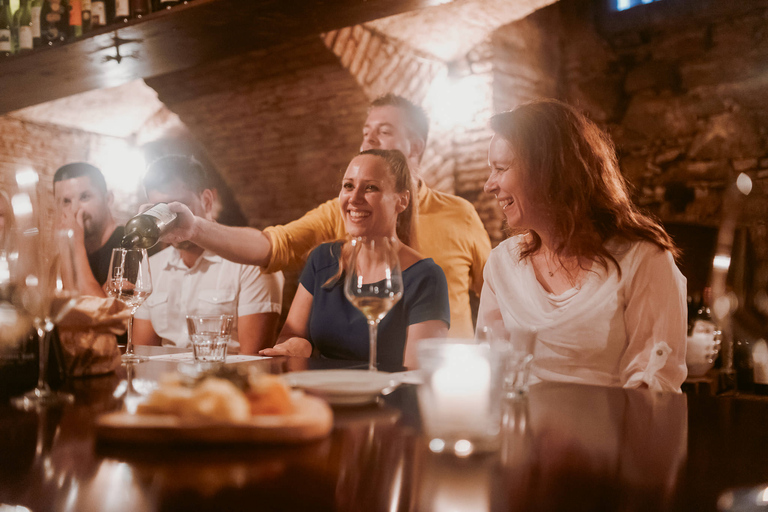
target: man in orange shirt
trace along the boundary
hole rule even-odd
[[[418,184],[418,215],[416,223],[417,250],[427,257],[431,257],[443,269],[448,283],[451,318],[450,337],[473,337],[473,326],[469,296],[470,288],[479,296],[483,281],[482,272],[490,250],[490,240],[478,215],[471,203],[459,197],[432,190],[418,177],[419,164],[425,150],[429,124],[425,111],[403,98],[389,93],[372,101],[363,130],[363,140],[360,149],[398,149],[407,157],[414,179]],[[262,231],[252,228],[239,228],[223,226],[195,216],[183,205],[174,202],[169,207],[179,215],[175,225],[163,240],[173,243],[184,240],[189,240],[230,260],[242,263],[259,265],[271,272],[302,264],[310,250],[320,243],[344,238],[346,234],[338,197],[310,211],[301,218],[286,225],[266,228]]]

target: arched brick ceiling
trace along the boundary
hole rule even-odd
[[[485,40],[497,28],[523,18],[543,7],[554,3],[558,0],[459,0],[451,3],[409,12],[369,22],[366,26],[397,40],[405,42],[414,49],[431,55],[445,62],[449,62],[461,57],[478,44]]]
[[[365,25],[368,29],[381,33],[385,38],[393,39],[393,43],[433,57],[444,62],[449,62],[464,55],[471,49],[484,40],[497,28],[527,16],[537,10],[558,0],[458,0],[451,3],[422,9],[373,21]],[[91,91],[12,112],[9,116],[28,121],[43,124],[54,124],[99,134],[125,138],[134,136],[166,107],[158,100],[156,93],[140,79],[118,87]],[[373,91],[372,96],[381,92]]]
[[[134,136],[142,127],[160,111],[165,110],[163,103],[158,100],[156,92],[145,84],[143,80],[137,80],[117,87],[95,90],[14,111],[9,116],[26,121],[41,124],[52,124],[99,134],[123,138]]]

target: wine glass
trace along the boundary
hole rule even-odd
[[[369,370],[377,371],[377,331],[379,323],[403,294],[403,283],[397,249],[399,243],[395,238],[381,237],[359,237],[352,240],[352,252],[347,265],[344,292],[348,300],[364,314],[368,321],[370,349],[369,360]]]
[[[145,362],[149,358],[135,354],[132,341],[134,313],[152,292],[152,286],[148,255],[146,249],[137,249],[115,248],[112,252],[110,264],[110,269],[106,284],[107,294],[116,298],[130,308],[131,312],[128,326],[126,351],[122,358],[123,363],[138,363]]]
[[[36,388],[20,397],[15,397],[12,402],[15,407],[26,410],[74,402],[72,394],[51,390],[46,381],[47,367],[51,333],[55,326],[73,306],[79,293],[78,278],[74,261],[74,242],[72,230],[54,230],[44,233],[37,229],[26,229],[20,237],[16,275],[16,293],[20,307],[32,317],[39,344],[39,374]]]

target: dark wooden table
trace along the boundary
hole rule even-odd
[[[768,401],[723,397],[656,394],[646,391],[571,385],[540,385],[533,388],[527,401],[506,403],[502,447],[497,453],[463,459],[429,453],[421,431],[415,387],[406,384],[376,406],[335,410],[335,428],[327,440],[296,446],[146,447],[96,444],[92,420],[99,414],[122,407],[112,395],[126,374],[122,367],[116,375],[68,381],[67,388],[77,396],[75,406],[38,412],[22,412],[0,403],[0,503],[26,506],[33,511],[115,511],[235,510],[448,511],[475,512],[513,510],[547,511],[716,510],[717,497],[726,489],[768,483]],[[274,374],[308,367],[306,360],[282,359],[253,362]],[[175,368],[173,363],[148,362],[136,367],[136,379],[152,379]],[[345,362],[311,361],[310,367],[344,367]]]

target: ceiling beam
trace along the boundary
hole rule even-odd
[[[196,0],[191,3],[148,15],[120,26],[109,26],[67,45],[36,50],[28,54],[11,57],[0,62],[0,115],[29,106],[100,88],[113,87],[135,80],[166,74],[253,50],[262,49],[291,40],[445,2],[438,0]]]

